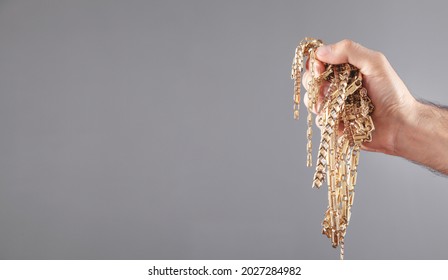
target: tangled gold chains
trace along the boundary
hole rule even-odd
[[[309,56],[309,66],[311,77],[309,82],[307,106],[308,110],[307,125],[307,166],[312,166],[312,116],[311,109],[318,105],[318,100],[322,101],[318,109],[318,123],[321,128],[321,139],[317,158],[316,169],[313,180],[313,188],[320,188],[326,179],[328,187],[328,206],[322,224],[323,228],[322,233],[331,239],[333,248],[340,246],[341,251],[340,258],[344,258],[344,239],[349,222],[353,203],[360,149],[362,142],[371,142],[374,125],[371,117],[374,107],[370,99],[367,95],[367,91],[362,85],[362,76],[359,69],[348,63],[339,65],[325,64],[325,71],[318,76],[314,71],[314,65],[316,61],[315,50],[324,43],[320,40],[309,38],[304,38],[297,47],[292,65],[292,78],[294,82],[294,119],[299,119],[300,89],[304,58]],[[330,82],[327,92],[321,93],[321,87],[324,82]]]

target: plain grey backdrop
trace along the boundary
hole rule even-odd
[[[339,253],[321,233],[321,222],[327,205],[326,190],[311,190],[313,169],[305,166],[306,127],[304,118],[297,122],[292,119],[292,86],[290,68],[295,47],[304,36],[313,36],[331,43],[347,38],[384,53],[415,96],[448,105],[446,82],[448,58],[447,7],[443,1],[165,1],[53,0],[23,1],[0,1],[0,259],[337,259]],[[352,217],[346,238],[346,259],[448,259],[447,231],[448,180],[400,158],[362,152]]]

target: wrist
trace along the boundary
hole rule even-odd
[[[413,134],[415,133],[415,129],[419,127],[416,125],[419,121],[420,117],[420,112],[424,110],[421,103],[414,99],[407,110],[401,114],[399,118],[397,118],[398,128],[395,134],[393,155],[401,157],[408,158],[409,154],[412,150],[409,144],[413,143]]]
[[[396,137],[394,155],[399,156],[442,172],[446,174],[447,170],[448,150],[446,146],[448,142],[448,133],[444,125],[443,119],[447,117],[446,112],[442,112],[440,109],[432,105],[425,104],[414,99],[410,110],[407,115],[402,118],[400,128],[397,132]]]

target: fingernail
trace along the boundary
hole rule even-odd
[[[331,50],[331,47],[328,45],[323,45],[325,46],[321,46],[317,49],[316,54],[317,52],[317,56],[325,56],[329,54]]]

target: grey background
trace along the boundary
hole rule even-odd
[[[332,43],[348,37],[385,54],[414,95],[447,105],[446,80],[448,57],[446,51],[448,18],[442,1],[214,1],[0,1],[0,259],[338,259],[338,253],[321,233],[321,221],[327,205],[325,190],[311,190],[313,170],[305,167],[305,120],[292,120],[292,85],[290,67],[296,45],[304,36],[314,36]],[[346,241],[346,259],[448,259],[446,206],[448,202],[448,180],[400,158],[365,152],[361,155],[356,199]]]

